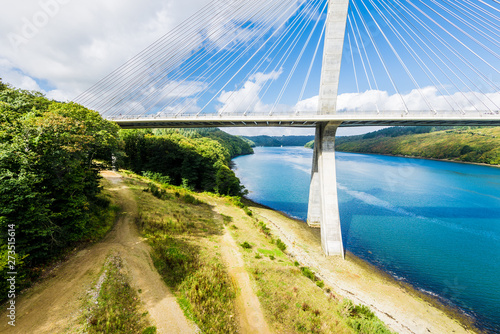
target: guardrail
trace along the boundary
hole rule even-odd
[[[250,112],[234,113],[234,112],[189,114],[185,113],[181,114],[167,113],[143,115],[134,115],[120,114],[104,118],[115,121],[120,120],[139,120],[143,119],[154,120],[168,119],[197,120],[209,119],[212,120],[256,118],[267,119],[284,119],[291,120],[295,118],[299,120],[309,118],[312,120],[316,118],[321,119],[330,116],[334,119],[344,119],[348,120],[365,119],[381,120],[391,118],[403,119],[424,118],[437,118],[441,119],[449,117],[454,119],[461,118],[467,119],[470,118],[500,118],[500,111],[455,110],[451,111],[447,110],[439,110],[435,111],[425,110],[419,111],[344,111],[340,111],[335,114],[324,114],[314,111],[272,112],[274,113],[262,112]]]

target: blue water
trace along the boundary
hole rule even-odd
[[[349,251],[393,275],[396,279],[403,280],[451,305],[455,306],[474,319],[478,327],[492,333],[500,333],[500,168],[445,162],[361,154],[337,153],[337,172],[339,203],[344,244]],[[286,148],[255,148],[255,154],[234,159],[236,174],[248,190],[250,199],[306,221],[312,150],[299,147]]]

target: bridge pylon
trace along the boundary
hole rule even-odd
[[[317,124],[315,137],[308,212],[308,224],[313,227],[320,227],[322,248],[326,255],[340,255],[344,257],[344,252],[338,204],[335,159],[335,137],[336,131],[341,122],[322,122]],[[349,4],[349,0],[329,0],[324,46],[319,98],[319,112],[323,115],[336,114],[336,109],[340,71],[347,17]]]
[[[344,252],[339,211],[337,191],[335,151],[335,136],[337,129],[341,122],[329,122],[319,124],[316,129],[315,143],[313,157],[313,165],[310,190],[308,214],[308,224],[312,227],[320,227],[321,231],[321,242],[323,250],[326,255],[339,255],[344,256]]]

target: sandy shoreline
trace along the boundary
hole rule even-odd
[[[345,261],[338,257],[327,257],[323,255],[320,242],[320,230],[310,228],[302,221],[257,203],[248,200],[249,207],[260,219],[265,221],[281,239],[287,243],[289,254],[301,263],[314,269],[319,277],[338,294],[359,303],[367,305],[393,330],[399,333],[472,333],[479,332],[472,324],[471,320],[462,314],[458,310],[443,304],[436,298],[415,289],[409,284],[397,280],[389,274],[348,252]]]

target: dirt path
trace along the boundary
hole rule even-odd
[[[158,333],[196,333],[197,327],[186,319],[175,298],[165,285],[153,266],[149,253],[149,247],[139,236],[134,223],[134,219],[137,209],[132,192],[123,184],[121,176],[111,171],[105,171],[102,175],[113,184],[120,205],[123,211],[113,229],[103,241],[79,252],[54,271],[51,276],[31,289],[17,300],[16,319],[16,327],[10,327],[5,320],[0,323],[0,333],[38,333],[75,333],[81,331],[81,327],[78,323],[82,299],[96,278],[105,261],[107,255],[113,252],[118,252],[124,261],[130,275],[132,286],[137,289],[141,289],[140,297],[151,317],[153,324],[157,327]],[[2,319],[6,319],[5,312],[1,313]]]
[[[258,297],[253,291],[251,281],[247,271],[245,268],[244,261],[239,251],[237,244],[226,229],[221,241],[221,253],[224,261],[228,269],[228,274],[232,279],[237,288],[236,303],[236,309],[240,324],[241,333],[258,334],[266,334],[271,333],[265,320]]]
[[[301,263],[314,269],[328,286],[332,287],[336,294],[346,297],[357,303],[368,305],[375,312],[377,316],[393,330],[399,333],[438,333],[471,333],[463,328],[457,321],[450,318],[441,311],[422,300],[411,295],[402,288],[367,266],[360,265],[349,258],[345,261],[338,257],[324,257],[321,247],[320,233],[319,229],[311,229],[305,223],[290,219],[275,211],[258,206],[251,206],[252,211],[262,218],[273,231],[277,235],[287,244],[287,249]]]

